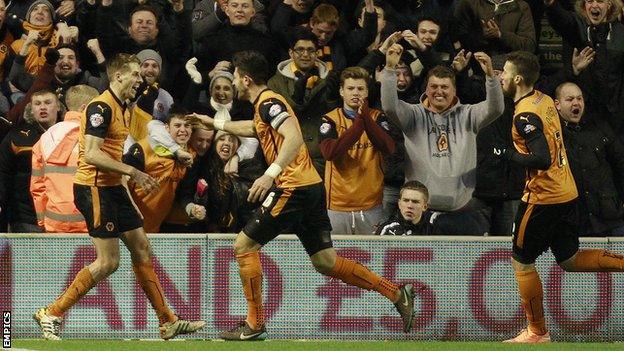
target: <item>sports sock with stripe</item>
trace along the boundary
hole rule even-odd
[[[543,335],[547,332],[543,310],[543,290],[541,281],[537,271],[533,270],[529,271],[516,271],[515,276],[518,283],[522,306],[523,306],[529,324],[528,325],[529,330],[539,335]]]
[[[259,330],[264,324],[264,317],[262,295],[262,270],[259,252],[257,251],[236,255],[236,258],[239,265],[239,272],[244,292],[248,305],[247,323],[249,324],[252,329]]]
[[[85,267],[79,271],[70,285],[53,303],[48,306],[47,312],[51,315],[60,317],[88,292],[96,284],[88,267]]]
[[[397,299],[398,286],[384,278],[377,275],[361,264],[355,261],[338,256],[334,266],[328,275],[341,280],[346,284],[359,287],[368,290],[373,290],[378,292],[394,303]]]
[[[151,261],[145,261],[147,262],[135,263],[133,265],[133,269],[137,281],[147,296],[158,317],[160,326],[167,322],[174,322],[178,319],[168,306],[166,302],[161,284],[155,272]]]

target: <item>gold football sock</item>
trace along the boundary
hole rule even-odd
[[[85,267],[79,271],[70,285],[53,303],[48,306],[47,311],[51,315],[60,317],[88,292],[96,284],[87,266]]]
[[[244,292],[248,305],[247,321],[251,328],[258,330],[264,325],[264,317],[262,295],[262,270],[259,252],[257,251],[236,255],[239,266],[239,272]]]
[[[167,322],[174,322],[178,319],[166,303],[162,287],[158,277],[157,276],[152,265],[151,261],[150,261],[133,264],[133,268],[137,281],[147,296],[158,317],[160,326]]]
[[[598,272],[602,271],[607,272],[620,272],[624,271],[624,256],[602,249],[588,249],[584,250],[580,250],[576,253],[574,261],[571,267],[573,271],[584,272]]]
[[[355,261],[338,256],[332,271],[327,275],[341,280],[346,284],[362,288],[368,290],[374,290],[386,297],[392,302],[396,302],[397,296],[398,286],[384,278],[377,275],[361,264]]]
[[[528,328],[533,332],[539,335],[543,335],[547,332],[543,310],[543,293],[542,284],[538,273],[534,270],[530,271],[516,271],[515,276],[518,283],[521,300],[522,305],[529,323]]]

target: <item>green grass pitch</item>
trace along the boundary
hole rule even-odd
[[[418,342],[396,341],[293,341],[273,340],[254,342],[193,341],[175,340],[170,341],[100,340],[77,340],[53,342],[42,340],[13,340],[12,349],[31,350],[70,351],[108,351],[113,350],[136,351],[168,351],[173,350],[178,351],[195,350],[226,351],[280,351],[284,350],[303,351],[404,351],[440,351],[444,350],[457,351],[485,351],[510,350],[527,351],[531,350],[542,351],[553,351],[557,350],[566,351],[601,351],[624,350],[624,343],[556,343],[537,345],[513,345],[491,342]]]

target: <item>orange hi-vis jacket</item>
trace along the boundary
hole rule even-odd
[[[44,227],[47,232],[82,233],[87,232],[87,227],[83,217],[74,205],[73,183],[78,161],[78,143],[81,112],[68,111],[63,122],[56,124],[48,129],[34,146],[32,150],[32,170],[30,187],[39,226]]]

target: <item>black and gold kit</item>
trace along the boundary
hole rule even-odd
[[[307,253],[312,255],[324,249],[332,247],[332,242],[329,234],[331,227],[325,205],[325,198],[321,179],[313,165],[306,146],[303,144],[294,160],[287,166],[275,180],[276,188],[268,194],[262,205],[254,214],[243,229],[244,233],[258,243],[264,245],[285,230],[296,233]],[[270,164],[274,162],[284,141],[284,137],[277,132],[281,125],[287,118],[293,118],[297,125],[297,131],[301,133],[298,122],[293,110],[282,96],[270,90],[266,89],[260,93],[254,104],[254,116],[253,121],[257,135],[267,163]]]
[[[526,183],[521,205],[517,212],[514,236],[514,258],[521,263],[528,264],[534,263],[537,258],[550,247],[558,262],[565,261],[577,252],[579,245],[576,221],[576,204],[575,199],[579,196],[567,158],[559,116],[552,98],[538,91],[534,90],[516,102],[512,131],[513,142],[516,152],[510,159],[526,167]]]
[[[79,155],[78,168],[74,180],[74,201],[78,209],[84,217],[89,231],[89,235],[96,237],[117,237],[124,232],[142,227],[142,219],[129,196],[127,190],[122,184],[122,177],[120,173],[103,170],[85,162],[85,134],[104,139],[100,149],[115,160],[121,162],[124,143],[129,133],[130,114],[123,102],[109,89],[94,99],[89,103],[81,120],[79,140]]]

